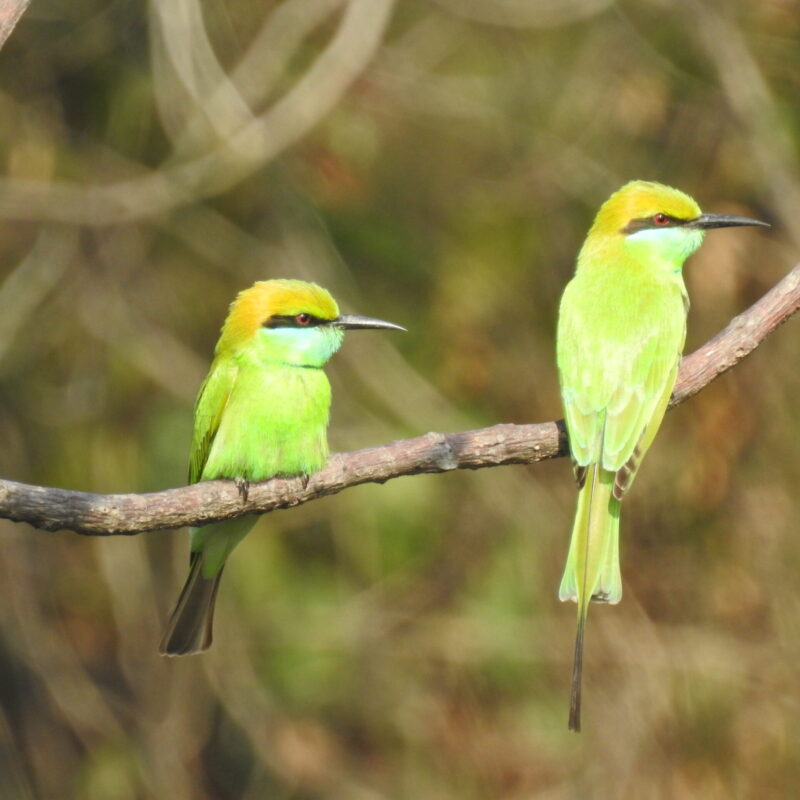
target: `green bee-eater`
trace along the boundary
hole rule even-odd
[[[576,600],[578,613],[569,720],[570,730],[580,730],[581,675],[585,623],[590,600],[617,604],[622,595],[618,540],[620,503],[631,484],[663,418],[674,385],[685,340],[688,299],[682,276],[682,264],[701,244],[708,228],[767,224],[743,217],[702,213],[696,202],[684,193],[660,184],[636,180],[622,187],[602,205],[579,254],[575,276],[566,287],[561,301],[557,335],[557,358],[563,406],[579,496],[566,567],[560,587],[560,600]]]
[[[389,322],[356,315],[340,315],[336,302],[327,291],[312,283],[294,280],[269,280],[256,283],[236,296],[223,326],[211,367],[196,400],[188,482],[225,478],[234,479],[246,493],[247,482],[277,477],[309,475],[323,466],[328,457],[327,430],[331,397],[330,385],[322,368],[341,345],[345,330],[379,328],[404,329]],[[226,558],[256,522],[256,517],[248,516],[191,529],[191,555],[189,575],[172,614],[160,646],[163,655],[180,655],[201,652],[211,645],[214,602]]]

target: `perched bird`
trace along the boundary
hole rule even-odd
[[[322,368],[341,345],[346,329],[405,329],[389,322],[358,315],[341,315],[332,296],[316,284],[295,280],[259,281],[236,296],[223,326],[211,368],[200,389],[195,406],[194,429],[189,468],[189,482],[225,478],[234,479],[245,494],[248,482],[280,476],[306,476],[323,467],[328,457],[327,429],[331,396],[330,384]],[[210,647],[215,599],[226,558],[255,523],[256,517],[248,516],[191,529],[191,557],[189,574],[161,641],[160,652],[168,656],[198,653]]]
[[[618,542],[620,503],[630,486],[662,420],[675,382],[685,340],[688,299],[682,276],[683,262],[700,247],[707,229],[768,224],[744,217],[702,213],[695,200],[678,190],[653,182],[633,181],[622,187],[601,206],[577,259],[576,273],[565,289],[560,306],[557,335],[557,360],[563,405],[579,495],[567,561],[559,592],[560,600],[575,600],[578,616],[568,728],[580,731],[581,677],[585,624],[589,601],[618,603],[622,595]]]

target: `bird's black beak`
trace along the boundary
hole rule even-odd
[[[686,228],[707,229],[740,226],[753,226],[770,227],[769,223],[745,217],[732,215],[716,214],[702,214],[684,224]]]
[[[402,331],[407,331],[403,327],[387,321],[360,315],[352,314],[345,314],[332,321],[332,325],[345,329],[390,329]]]

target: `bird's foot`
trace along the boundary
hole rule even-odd
[[[248,502],[250,482],[246,478],[238,477],[234,479],[236,487],[241,498],[243,503]]]

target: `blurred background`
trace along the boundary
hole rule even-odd
[[[710,337],[794,266],[799,246],[800,4],[795,0],[401,0],[178,0],[146,4],[111,0],[36,0],[0,53],[0,476],[37,484],[102,492],[143,492],[185,482],[193,403],[230,300],[253,280],[284,276],[315,280],[331,290],[345,310],[394,320],[409,333],[351,335],[329,368],[334,390],[332,449],[349,450],[421,433],[560,417],[553,342],[558,300],[593,214],[609,193],[631,178],[657,179],[691,192],[705,209],[769,219],[773,229],[714,232],[688,266],[690,351]],[[229,562],[217,609],[215,645],[202,657],[166,661],[156,653],[162,626],[184,578],[189,544],[184,530],[94,540],[0,521],[0,797],[33,798],[252,800],[270,799],[781,798],[795,796],[800,778],[800,450],[800,323],[792,320],[739,367],[669,415],[622,514],[624,602],[592,609],[587,639],[583,735],[565,729],[576,609],[556,600],[576,496],[568,461],[411,478],[365,487],[264,518]]]

